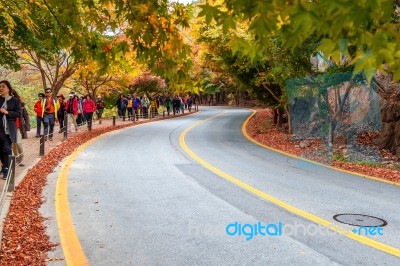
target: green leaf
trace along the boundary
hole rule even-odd
[[[226,34],[227,34],[229,29],[232,28],[232,29],[236,29],[235,22],[231,16],[228,16],[224,18],[222,23],[223,27],[223,33]]]
[[[397,68],[396,71],[393,72],[393,81],[396,82],[400,80],[400,68]]]
[[[348,41],[347,39],[340,39],[339,42],[339,47],[340,51],[343,55],[347,53]]]
[[[326,55],[330,55],[336,48],[336,43],[329,39],[324,38],[324,39],[321,40],[321,43],[320,46],[316,49],[321,51]]]

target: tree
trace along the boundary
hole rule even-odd
[[[131,83],[133,78],[143,73],[144,66],[140,64],[133,58],[131,53],[127,53],[125,57],[121,60],[114,60],[114,63],[105,70],[94,60],[83,65],[80,65],[72,79],[74,84],[83,88],[86,94],[90,94],[94,99],[100,90],[104,93],[107,89],[114,88],[128,88]]]
[[[165,81],[163,79],[148,72],[147,72],[133,79],[132,83],[129,87],[129,92],[132,93],[143,93],[149,96],[150,95],[154,93],[159,93],[166,94],[167,92],[167,87]]]
[[[279,127],[282,125],[283,109],[290,121],[290,116],[285,88],[286,80],[294,77],[305,76],[313,74],[313,69],[310,60],[310,56],[318,45],[318,39],[314,36],[305,42],[300,46],[291,50],[286,48],[281,36],[274,34],[270,34],[266,43],[262,50],[252,57],[248,55],[246,48],[235,47],[234,39],[239,35],[250,42],[254,40],[254,36],[245,32],[249,24],[245,22],[238,24],[236,29],[223,34],[223,26],[214,25],[208,25],[203,22],[202,26],[198,30],[199,32],[197,42],[202,46],[203,59],[202,64],[213,72],[220,76],[226,75],[235,81],[235,87],[240,89],[237,91],[249,92],[259,100],[275,109],[277,116],[276,122]],[[218,87],[209,85],[212,89]]]
[[[316,1],[282,1],[278,0],[253,2],[245,0],[232,1],[228,0],[220,0],[218,1],[210,1],[200,6],[202,10],[199,15],[205,17],[207,23],[214,21],[223,28],[224,34],[236,28],[237,24],[243,21],[249,21],[246,31],[254,37],[248,40],[237,34],[232,41],[233,52],[241,49],[246,54],[253,58],[260,53],[268,42],[271,32],[279,35],[286,47],[291,49],[302,46],[308,39],[314,36],[321,39],[320,46],[316,49],[323,51],[325,55],[331,55],[332,60],[339,64],[343,55],[350,58],[349,64],[355,64],[355,72],[363,71],[370,81],[376,70],[382,70],[392,72],[395,80],[400,80],[400,41],[398,1],[388,0],[354,1],[332,1],[328,0]]]
[[[0,42],[0,63],[11,67],[18,68],[20,55],[17,51],[26,51],[30,57],[30,63],[34,63],[41,73],[43,86],[51,86],[56,94],[65,80],[71,76],[78,65],[91,60],[95,60],[103,70],[107,69],[116,58],[122,58],[130,51],[136,54],[137,60],[148,65],[154,72],[164,75],[172,85],[181,86],[190,85],[190,78],[186,77],[187,70],[191,65],[186,56],[190,53],[190,48],[182,39],[181,30],[188,26],[188,20],[190,13],[186,6],[164,0],[154,0],[144,2],[140,0],[98,0],[81,1],[77,0],[65,1],[46,0],[40,1],[28,1],[16,0],[11,3],[1,0],[0,9],[10,8],[10,14],[4,11],[0,16],[1,35]],[[60,77],[59,82],[50,82],[50,76],[58,78],[57,71],[62,69],[57,66],[67,57],[74,67],[65,67],[65,76]],[[46,62],[51,67],[43,66],[41,62]],[[48,70],[52,70],[53,74],[44,73]],[[162,57],[162,64],[158,63]]]
[[[54,95],[57,95],[60,90],[68,78],[69,78],[74,74],[77,69],[78,65],[74,60],[71,55],[67,51],[63,51],[59,54],[54,54],[52,60],[45,60],[33,51],[26,51],[25,56],[23,60],[23,64],[26,64],[38,70],[41,76],[43,90],[46,90],[48,87],[52,89]]]

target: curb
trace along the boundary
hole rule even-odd
[[[250,136],[247,132],[247,125],[250,120],[257,112],[256,110],[252,109],[248,109],[246,110],[251,110],[253,112],[245,121],[242,126],[242,132],[246,139],[247,139],[253,143],[264,148],[287,156],[296,159],[300,160],[317,165],[333,170],[339,171],[342,172],[349,174],[355,175],[362,178],[369,179],[380,182],[385,183],[396,186],[400,186],[400,182],[390,181],[375,177],[347,170],[327,165],[314,161],[283,151],[266,145],[262,143],[251,137]]]

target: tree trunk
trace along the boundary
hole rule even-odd
[[[44,70],[41,69],[40,71],[41,75],[43,90],[44,91],[45,91],[47,87],[46,76]]]
[[[278,107],[277,112],[277,125],[276,125],[278,129],[282,128],[283,121],[282,112]]]
[[[333,157],[333,149],[334,135],[333,120],[331,120],[329,124],[328,134],[327,138],[328,137],[327,141],[328,147],[328,160],[331,160]]]
[[[278,113],[276,108],[274,108],[272,109],[273,113],[273,124],[276,125],[277,125],[278,117]]]
[[[285,111],[287,116],[288,122],[288,133],[291,134],[292,134],[291,118],[290,112],[289,111],[287,107],[285,105]]]

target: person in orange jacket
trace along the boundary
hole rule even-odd
[[[34,106],[34,110],[36,114],[37,129],[36,138],[39,138],[41,134],[41,127],[43,123],[43,117],[42,112],[43,114],[42,104],[41,104],[45,96],[44,93],[39,93],[38,95],[38,99],[36,102]]]
[[[46,95],[43,101],[42,102],[42,113],[44,126],[44,130],[45,140],[47,140],[47,136],[51,142],[53,139],[54,126],[57,121],[58,123],[57,113],[58,111],[60,106],[57,98],[53,97],[51,88],[47,88],[45,91]]]

